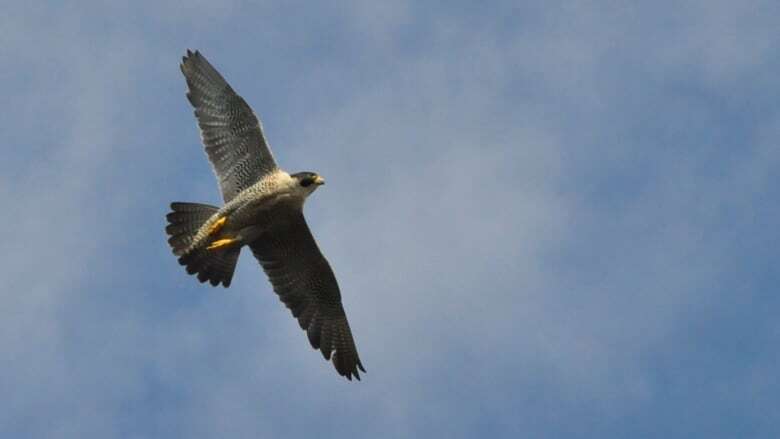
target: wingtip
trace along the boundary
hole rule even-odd
[[[194,57],[196,58],[201,56],[201,55],[198,49],[194,50],[194,51],[188,48],[187,50],[186,48],[186,54],[184,58],[190,58]]]
[[[189,59],[201,57],[200,56],[200,52],[197,50],[193,51],[189,49],[186,49],[186,54],[182,57],[182,61],[180,67],[184,72],[185,65],[188,63]]]
[[[337,369],[337,372],[351,382],[353,377],[358,381],[361,381],[361,377],[358,370],[363,371],[361,372],[366,373],[366,371],[362,365],[359,361],[354,365],[352,369],[342,370]]]
[[[356,367],[355,369],[346,372],[344,375],[349,381],[352,381],[353,376],[357,381],[361,381],[360,373],[358,371]]]

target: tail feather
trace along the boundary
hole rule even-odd
[[[170,205],[172,212],[167,214],[168,225],[166,231],[170,237],[168,241],[173,251],[176,256],[181,256],[189,249],[196,234],[202,225],[213,215],[218,211],[218,207],[203,204],[175,202]]]
[[[197,279],[202,283],[207,281],[216,286],[221,283],[227,288],[231,283],[237,261],[240,254],[240,247],[221,250],[212,251],[204,249],[196,249],[184,255],[179,258],[179,263],[184,266],[189,274],[197,274]]]
[[[221,250],[211,251],[201,248],[192,249],[191,246],[194,238],[201,226],[218,211],[217,207],[203,204],[175,202],[171,204],[172,211],[166,217],[169,223],[165,230],[170,236],[168,241],[174,254],[179,257],[179,263],[185,266],[188,274],[197,274],[198,281],[203,282],[208,281],[215,286],[221,283],[227,288],[230,284],[240,252],[240,248],[229,248]]]

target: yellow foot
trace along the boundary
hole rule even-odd
[[[209,227],[207,234],[207,236],[211,236],[217,234],[223,227],[226,223],[227,218],[225,217],[220,217],[216,222]]]
[[[215,250],[225,248],[230,246],[238,242],[237,240],[233,239],[220,239],[211,243],[207,248],[207,250]]]

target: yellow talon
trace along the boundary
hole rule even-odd
[[[207,235],[210,236],[216,234],[222,229],[226,222],[227,218],[225,217],[220,217],[216,222],[209,227]]]
[[[221,239],[215,241],[208,246],[206,250],[215,250],[231,246],[232,245],[238,241],[234,239]]]

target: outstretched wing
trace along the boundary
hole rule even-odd
[[[227,202],[244,189],[250,186],[266,174],[274,171],[277,167],[263,134],[261,125],[250,107],[230,86],[213,66],[197,51],[193,53],[189,49],[180,66],[190,91],[186,94],[194,108],[205,149],[219,182],[224,201]]]
[[[286,216],[285,221],[276,222],[278,226],[250,245],[250,247],[272,283],[274,290],[296,318],[302,329],[306,331],[312,347],[320,350],[325,358],[332,361],[339,374],[351,380],[352,376],[360,380],[358,370],[366,372],[360,360],[342,304],[339,288],[331,267],[320,251],[312,235],[300,210],[291,208],[280,208]]]

